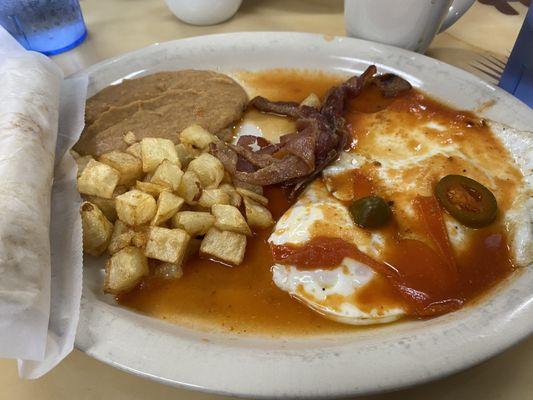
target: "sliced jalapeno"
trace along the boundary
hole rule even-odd
[[[435,188],[435,194],[438,200],[448,213],[464,225],[473,228],[480,228],[488,225],[496,219],[497,213],[497,202],[495,197],[490,190],[478,182],[470,178],[459,175],[447,175],[438,182]]]
[[[390,219],[392,214],[388,203],[382,198],[378,196],[367,196],[354,201],[349,208],[352,218],[357,225],[363,228],[377,228],[386,224]]]

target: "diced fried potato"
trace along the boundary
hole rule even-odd
[[[103,198],[112,198],[113,192],[120,178],[120,175],[118,171],[110,166],[95,160],[90,160],[77,181],[78,191],[83,194],[94,195]]]
[[[186,171],[183,175],[178,189],[177,194],[184,199],[187,204],[192,205],[196,205],[201,195],[201,184],[196,174],[191,171]]]
[[[99,197],[93,196],[85,196],[86,200],[96,205],[103,213],[110,222],[114,222],[117,218],[116,210],[115,205],[115,198],[109,199],[104,199]]]
[[[75,160],[77,164],[77,177],[79,178],[87,165],[92,159],[93,161],[93,157],[89,155],[85,156],[78,156]]]
[[[140,280],[149,273],[148,261],[146,257],[140,249],[133,247],[126,247],[113,255],[108,261],[105,268],[104,289],[104,293],[119,294],[131,290],[140,283]]]
[[[132,145],[138,141],[137,137],[136,136],[133,131],[128,131],[128,132],[124,134],[123,139],[124,142],[129,145]]]
[[[167,192],[171,190],[170,188],[150,182],[141,181],[137,181],[135,187],[136,189],[144,192],[149,194],[155,198],[158,198],[161,193],[167,191]]]
[[[143,175],[142,164],[138,158],[128,153],[120,151],[111,151],[100,156],[99,161],[112,167],[120,173],[119,185],[129,185],[133,183]]]
[[[242,188],[236,188],[236,191],[244,197],[246,197],[264,206],[268,205],[268,199],[262,195],[246,189]]]
[[[133,236],[131,241],[132,245],[139,248],[143,248],[145,247],[148,240],[148,236],[149,226],[144,225],[142,226],[135,227],[135,231],[134,236]]]
[[[230,204],[230,196],[224,190],[220,189],[206,189],[203,190],[198,203],[202,207],[210,209],[214,204]]]
[[[209,229],[213,226],[216,220],[214,216],[207,212],[193,211],[182,211],[175,214],[172,218],[171,222],[173,227],[176,228],[184,229],[190,236],[194,237],[206,234]]]
[[[250,227],[266,228],[274,224],[274,219],[273,221],[272,215],[268,209],[261,205],[246,197],[244,197],[245,210],[247,222]]]
[[[80,208],[83,236],[83,248],[86,253],[95,256],[101,255],[107,247],[112,234],[113,226],[107,219],[100,209],[95,205],[89,202],[83,202]]]
[[[162,192],[158,198],[157,203],[157,210],[155,215],[151,222],[151,225],[159,225],[171,218],[184,204],[184,200],[170,192]]]
[[[141,150],[142,168],[144,172],[153,172],[163,160],[167,160],[181,167],[181,165],[174,144],[171,140],[160,138],[145,138],[141,140]]]
[[[154,275],[160,278],[165,279],[180,279],[183,275],[183,270],[181,265],[173,263],[162,262],[155,267],[153,271]]]
[[[135,143],[131,145],[126,149],[126,152],[134,156],[139,159],[141,159],[141,144],[139,143]]]
[[[113,254],[121,250],[126,247],[130,246],[132,240],[136,232],[130,227],[123,222],[118,219],[115,223],[109,244],[107,249],[110,254]]]
[[[181,167],[186,168],[190,162],[201,154],[201,150],[193,148],[191,145],[180,143],[175,146],[178,157],[180,159]]]
[[[238,208],[240,205],[242,200],[240,194],[238,193],[233,185],[226,183],[222,183],[219,188],[227,193],[230,197],[230,202],[229,204],[233,206]]]
[[[248,190],[256,193],[261,195],[263,194],[263,190],[262,186],[250,184],[239,180],[237,179],[233,179],[233,183],[236,188],[240,188]]]
[[[319,97],[314,93],[311,93],[299,104],[311,107],[318,108],[322,105],[321,104]]]
[[[246,235],[228,231],[221,231],[216,228],[211,228],[207,233],[202,241],[200,248],[200,253],[204,255],[210,256],[227,263],[234,265],[239,265],[243,260],[246,248]]]
[[[163,161],[157,168],[153,174],[151,178],[151,182],[157,184],[168,187],[173,191],[178,190],[183,175],[183,171],[176,165],[167,160],[163,160]]]
[[[230,231],[247,235],[251,235],[251,231],[244,218],[240,212],[236,207],[230,205],[216,204],[212,206],[212,213],[216,219],[214,226],[219,229],[225,231]]]
[[[162,261],[181,265],[185,255],[190,238],[189,234],[185,231],[181,229],[170,229],[152,226],[148,232],[148,240],[144,252],[147,257],[153,258]]]
[[[195,173],[204,189],[210,189],[217,188],[224,176],[224,168],[221,162],[215,157],[208,153],[204,153],[190,162],[187,171],[191,171]]]
[[[181,143],[188,144],[198,149],[206,149],[210,143],[215,142],[217,138],[212,134],[202,127],[198,125],[191,125],[180,133],[179,138]]]
[[[144,224],[151,220],[155,215],[157,207],[154,197],[144,192],[134,189],[116,197],[116,207],[118,218],[127,224],[132,226]]]

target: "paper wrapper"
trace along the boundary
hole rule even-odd
[[[0,357],[18,358],[20,377],[36,378],[50,370],[72,350],[78,321],[82,279],[82,249],[81,226],[78,210],[81,200],[76,189],[76,165],[68,150],[78,138],[83,127],[87,78],[63,79],[61,71],[51,60],[39,54],[25,51],[0,26],[0,174],[2,183],[0,187]]]

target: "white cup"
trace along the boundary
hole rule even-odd
[[[240,7],[242,0],[165,0],[168,7],[176,17],[185,22],[194,25],[212,25],[220,23],[232,17]]]
[[[392,45],[422,53],[426,50],[436,34],[445,30],[461,17],[476,0],[344,0],[345,26],[348,35],[355,37]]]

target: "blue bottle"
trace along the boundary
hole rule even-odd
[[[533,108],[533,6],[530,6],[524,22],[501,78],[499,86],[524,102]]]
[[[85,39],[87,32],[78,0],[0,0],[0,23],[25,49],[37,51],[47,55],[52,55],[64,52],[80,44]]]

